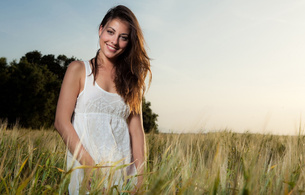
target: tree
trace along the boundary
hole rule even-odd
[[[13,64],[6,69],[9,74],[9,78],[2,84],[1,89],[4,89],[5,95],[1,96],[1,103],[0,118],[7,118],[9,123],[13,124],[17,121],[24,127],[38,128],[43,126],[50,127],[53,123],[60,84],[61,83],[54,74],[47,69],[47,66],[41,66],[31,63],[24,59],[17,64]]]
[[[29,63],[40,64],[41,59],[42,55],[39,51],[36,50],[31,52],[26,53],[24,57],[26,58]]]
[[[78,60],[74,57],[68,58],[67,56],[63,55],[58,55],[56,59],[53,54],[43,55],[38,51],[36,50],[34,51],[32,51],[25,54],[25,56],[21,57],[20,61],[22,61],[26,60],[27,62],[41,66],[45,66],[46,65],[48,69],[49,70],[57,76],[59,80],[62,80],[66,71],[68,65],[73,61]]]
[[[8,67],[7,63],[6,58],[2,58],[4,57],[0,58],[0,85],[4,83],[4,81],[5,83],[8,77],[7,70],[7,65]]]
[[[8,65],[6,60],[7,59],[2,57],[1,59],[0,57],[0,87],[1,91],[0,96],[0,118],[6,118],[5,115],[6,114],[1,115],[4,110],[5,112],[6,107],[4,106],[8,105],[7,98],[8,93],[9,95],[9,91],[7,89],[6,85],[10,76],[8,70]]]
[[[58,55],[56,61],[57,59],[58,64],[60,64],[66,71],[66,69],[71,62],[77,60],[76,58],[72,56],[71,58],[66,57],[68,56],[62,55]]]
[[[143,97],[142,106],[143,124],[145,133],[158,133],[158,128],[157,119],[158,115],[154,113],[153,112],[151,108],[150,109],[151,103],[144,98]]]
[[[25,127],[38,128],[43,126],[48,127],[52,126],[54,120],[57,100],[58,98],[61,84],[67,65],[75,59],[74,57],[68,58],[64,55],[60,55],[56,58],[53,54],[46,55],[42,55],[39,51],[35,50],[27,53],[21,57],[19,63],[14,61],[7,65],[6,58],[0,58],[0,86],[1,90],[0,97],[0,118],[7,119],[9,124],[15,124],[17,120],[21,126]]]
[[[41,59],[41,65],[47,65],[47,68],[52,72],[61,80],[63,79],[64,75],[63,65],[62,67],[55,58],[55,56],[51,54],[47,55],[44,55]]]

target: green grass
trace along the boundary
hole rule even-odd
[[[147,164],[144,176],[144,183],[139,194],[305,194],[305,179],[304,162],[305,154],[304,150],[305,136],[284,136],[249,134],[250,133],[240,134],[225,131],[216,133],[200,134],[146,134],[147,150]],[[19,128],[7,129],[4,124],[0,128],[0,194],[68,194],[67,190],[70,173],[66,171],[66,149],[60,137],[56,131],[48,130],[32,130]],[[107,194],[118,194],[116,187],[107,189]],[[101,188],[92,188],[92,194],[101,194]]]

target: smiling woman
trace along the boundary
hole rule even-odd
[[[142,185],[142,176],[134,177],[137,173],[141,176],[145,159],[145,145],[141,107],[141,103],[145,89],[145,79],[150,70],[150,62],[144,47],[144,39],[138,22],[134,14],[126,6],[118,6],[109,10],[102,21],[99,28],[100,48],[94,58],[89,61],[74,61],[69,66],[63,81],[56,112],[55,126],[68,148],[67,165],[68,169],[75,168],[71,175],[69,194],[77,194],[89,191],[93,189],[103,193],[115,185],[120,189],[128,188],[135,191]],[[120,166],[115,168],[108,169],[102,168],[97,170],[92,167],[97,164],[101,166]],[[77,169],[80,165],[88,165],[92,168]]]
[[[129,24],[126,22],[119,19],[114,19],[108,23],[104,28],[101,25],[99,32],[100,41],[100,46],[103,57],[104,56],[110,60],[115,60],[117,56],[118,56],[124,52],[128,44],[128,38],[130,30],[129,29]]]

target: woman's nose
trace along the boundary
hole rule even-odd
[[[112,44],[117,45],[118,43],[118,41],[119,37],[115,36],[113,36],[112,43]]]

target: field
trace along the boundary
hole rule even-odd
[[[305,136],[282,136],[251,134],[240,134],[224,131],[215,133],[201,134],[150,134],[146,135],[148,161],[144,176],[144,183],[138,194],[301,194],[305,193],[305,176],[304,165],[305,151],[304,153]],[[53,130],[29,130],[16,127],[8,130],[4,124],[0,128],[0,194],[68,194],[67,189],[70,172],[65,170],[65,160],[66,150],[62,141],[57,132]],[[105,193],[109,194],[128,193],[127,191],[119,192],[116,187],[107,188]],[[93,188],[91,194],[102,194],[99,188]]]

